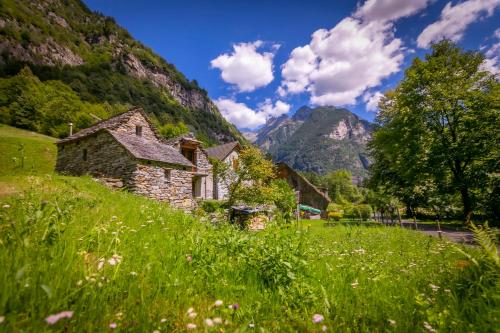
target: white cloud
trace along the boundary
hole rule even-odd
[[[368,0],[355,12],[354,16],[369,21],[373,21],[377,20],[384,21],[390,21],[413,15],[426,7],[430,0]]]
[[[274,103],[274,106],[272,102],[269,98],[262,103],[258,106],[259,111],[265,114],[266,116],[277,117],[287,113],[290,109],[290,105],[289,104],[279,100]]]
[[[400,39],[395,38],[393,22],[397,19],[415,14],[425,8],[432,0],[366,0],[351,17],[345,18],[330,30],[320,29],[313,33],[311,41],[308,45],[295,48],[291,53],[286,63],[281,66],[282,82],[277,91],[278,95],[282,97],[307,91],[310,95],[310,103],[320,105],[345,105],[354,104],[357,98],[362,95],[366,90],[380,85],[382,80],[399,71],[403,62],[405,49]]]
[[[311,94],[310,100],[312,104],[323,105],[339,105],[354,104],[357,97],[361,96],[366,90],[380,84],[381,80],[400,70],[404,57],[403,52],[402,41],[394,36],[392,23],[381,21],[364,22],[360,19],[347,17],[330,30],[320,29],[313,33],[310,44],[293,50],[288,60],[282,67],[282,93],[296,93],[307,91]]]
[[[498,39],[500,39],[500,28],[497,28],[494,33],[494,36]]]
[[[417,45],[421,48],[427,48],[431,43],[436,42],[444,38],[450,39],[453,41],[457,41],[461,39],[467,27],[472,23],[483,17],[491,16],[494,12],[495,8],[500,5],[500,0],[469,0],[456,4],[454,7],[449,1],[442,10],[439,20],[427,26],[417,38]]]
[[[380,100],[384,95],[380,92],[378,91],[372,94],[368,93],[363,96],[363,100],[366,104],[366,110],[374,112],[378,110],[378,105]]]
[[[284,79],[282,90],[278,90],[278,94],[282,95],[286,94],[284,89],[291,93],[299,93],[304,91],[309,84],[309,75],[314,71],[317,66],[317,57],[314,53],[309,45],[295,48],[291,53],[290,57],[285,64],[283,64],[281,68],[282,72],[282,76]]]
[[[224,81],[231,84],[235,84],[240,92],[250,92],[255,90],[256,88],[268,85],[274,79],[273,72],[273,60],[274,54],[271,52],[265,52],[259,53],[257,50],[264,45],[262,41],[256,41],[252,43],[242,43],[233,45],[233,52],[229,54],[223,54],[212,60],[211,63],[212,68],[218,68],[221,72],[221,76]],[[279,48],[279,44],[274,44],[271,48],[275,51]]]
[[[495,75],[500,75],[500,41],[496,42],[490,48],[485,50],[485,59],[482,65],[482,69],[490,72]],[[500,40],[500,27],[494,31],[493,37]]]
[[[273,104],[271,99],[267,99],[258,105],[257,111],[250,108],[245,104],[237,102],[231,99],[224,98],[220,98],[214,101],[224,118],[235,125],[239,128],[243,128],[254,129],[264,124],[269,117],[277,117],[288,112],[290,109],[290,105],[279,100]]]
[[[230,99],[220,98],[214,101],[215,103],[226,120],[237,126],[239,128],[255,128],[262,125],[266,123],[266,115],[263,113],[256,112],[248,107],[243,103],[239,103]]]

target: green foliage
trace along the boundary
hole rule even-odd
[[[437,197],[448,206],[454,205],[447,199],[453,199],[454,194],[460,196],[464,215],[469,215],[478,205],[479,200],[492,201],[495,197],[486,198],[476,195],[489,186],[489,174],[496,172],[498,159],[500,152],[500,133],[497,129],[500,118],[500,113],[498,108],[499,84],[491,73],[481,71],[481,65],[484,58],[480,52],[465,52],[449,41],[443,41],[432,46],[432,53],[427,55],[424,60],[417,58],[406,71],[404,79],[394,91],[388,92],[380,104],[380,112],[377,118],[378,128],[374,134],[370,147],[374,163],[371,168],[372,176],[372,187],[383,187],[384,191],[401,199],[408,207],[425,206],[432,206],[428,199]]]
[[[225,205],[225,203],[217,200],[204,200],[200,202],[200,207],[204,212],[209,213],[213,213],[219,211],[223,209]]]
[[[167,139],[174,138],[188,133],[189,131],[188,127],[182,122],[180,122],[176,124],[165,124],[159,127],[159,131],[162,136]]]
[[[277,211],[286,222],[290,222],[294,217],[294,213],[293,213],[296,208],[296,198],[294,190],[290,187],[286,181],[282,179],[273,179],[270,185],[272,196],[273,196],[272,201],[277,208]]]
[[[327,186],[329,195],[331,199],[335,202],[341,203],[345,201],[352,202],[359,202],[363,200],[363,196],[359,187],[353,184],[352,179],[352,174],[347,170],[339,170],[334,172],[330,173],[325,176],[325,182]]]
[[[0,31],[0,36],[9,40],[13,45],[20,44],[27,46],[26,49],[36,50],[35,46],[48,43],[55,43],[70,50],[84,60],[84,65],[72,66],[63,66],[59,64],[44,66],[28,63],[7,52],[1,55],[0,77],[16,76],[22,68],[28,65],[36,76],[44,83],[48,81],[59,81],[70,87],[83,106],[75,100],[74,96],[58,96],[65,101],[54,102],[53,107],[64,106],[60,113],[66,118],[75,118],[73,114],[66,113],[89,108],[93,105],[111,105],[113,109],[117,106],[141,106],[159,125],[176,124],[164,130],[168,136],[184,131],[183,123],[208,145],[219,143],[221,136],[245,141],[236,128],[225,120],[215,107],[210,104],[205,90],[201,89],[195,80],[190,81],[172,65],[157,55],[149,48],[134,40],[126,30],[118,26],[112,18],[90,11],[83,2],[76,0],[65,1],[61,3],[35,6],[28,0],[4,0],[1,5],[2,16],[7,18],[5,26]],[[179,84],[188,94],[198,93],[207,100],[206,109],[192,109],[184,108],[175,101],[167,89],[159,88],[150,81],[134,77],[127,68],[125,60],[128,55],[137,57],[145,67],[157,73],[162,73],[174,84]],[[37,130],[39,125],[30,120],[38,111],[33,104],[37,100],[21,96],[33,93],[18,90],[16,94],[10,95],[14,99],[28,99],[17,107],[13,105],[15,115],[0,106],[0,122]],[[64,136],[67,128],[62,122],[42,132],[57,136]],[[92,120],[83,114],[72,121],[83,125]],[[68,24],[68,28],[62,28],[56,21],[62,19]],[[30,54],[34,59],[41,60],[41,54]],[[15,116],[15,123],[5,118]],[[55,119],[60,115],[53,108]],[[116,54],[117,49],[121,50],[120,54]]]
[[[65,177],[54,175],[46,164],[54,164],[53,138],[0,125],[0,189],[0,263],[0,312],[5,318],[1,328],[6,331],[45,331],[49,329],[80,331],[106,331],[112,322],[124,331],[185,331],[187,322],[203,327],[205,319],[219,317],[229,322],[223,328],[229,331],[246,331],[250,322],[259,330],[287,332],[312,332],[321,328],[310,321],[315,312],[325,316],[324,324],[331,330],[365,332],[398,330],[406,332],[422,330],[426,322],[438,331],[460,331],[467,326],[479,331],[490,331],[499,325],[498,273],[479,249],[458,247],[403,228],[338,226],[323,229],[321,221],[307,229],[269,227],[259,233],[242,231],[227,225],[213,226],[164,204],[122,191],[111,191],[87,177]],[[27,170],[12,169],[9,165],[21,142],[24,146]],[[73,318],[63,319],[52,327],[43,320],[48,316],[66,310],[74,311]],[[191,306],[199,315],[191,320],[185,314]],[[224,307],[213,306],[217,299],[224,300]],[[226,305],[238,303],[238,310],[228,309]]]
[[[123,108],[119,106],[111,106],[107,103],[101,104],[94,104],[82,101],[70,87],[59,81],[51,81],[41,82],[37,77],[33,75],[29,68],[25,68],[17,75],[10,78],[0,79],[0,120],[6,124],[50,135],[56,137],[63,137],[68,135],[69,129],[68,123],[73,122],[75,131],[89,126],[96,121],[92,116],[106,118]]]
[[[274,163],[266,158],[258,148],[249,146],[242,149],[239,153],[238,161],[236,171],[227,163],[214,160],[213,165],[214,176],[219,179],[230,184],[229,189],[229,206],[237,204],[257,205],[262,204],[275,205],[278,209],[279,216],[289,222],[293,217],[293,211],[295,207],[295,196],[294,192],[284,180],[276,179],[276,169]]]

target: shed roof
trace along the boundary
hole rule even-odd
[[[233,141],[235,142],[232,142],[213,147],[207,148],[205,150],[208,156],[212,158],[215,158],[219,160],[223,160],[235,149],[240,147],[239,143],[237,141]]]
[[[106,130],[135,157],[139,159],[162,162],[165,163],[191,167],[194,165],[174,148],[162,142],[151,140],[147,140],[142,137],[122,133],[110,130]]]

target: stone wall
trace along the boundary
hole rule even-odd
[[[63,174],[76,175],[81,175],[88,174],[100,178],[108,178],[123,179],[123,186],[128,186],[135,168],[137,162],[108,132],[102,131],[80,140],[57,145],[58,151],[56,165],[56,171]],[[86,160],[84,160],[84,150],[86,150]]]
[[[137,165],[133,175],[133,181],[130,189],[135,193],[162,201],[168,201],[172,206],[183,209],[191,209],[194,204],[192,197],[192,181],[193,173],[189,171],[175,169],[171,169],[158,165],[149,165],[141,163]]]
[[[229,195],[229,188],[231,181],[233,175],[229,175],[228,179],[215,179],[214,190],[214,198],[218,200],[227,200]],[[229,165],[229,172],[232,172],[233,168],[233,161],[238,159],[239,155],[236,151],[232,151],[224,160],[223,162]]]
[[[121,123],[117,127],[113,128],[113,131],[130,135],[136,135],[136,126],[142,126],[142,133],[141,137],[147,140],[159,141],[155,134],[150,124],[144,117],[140,112],[133,112],[128,120]]]
[[[197,173],[202,174],[206,174],[208,175],[201,178],[201,198],[206,199],[214,199],[213,188],[213,177],[212,166],[205,152],[199,147],[196,150],[196,163]]]

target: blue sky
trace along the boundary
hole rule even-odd
[[[500,0],[485,0],[445,1],[436,0],[298,1],[171,1],[149,0],[138,1],[126,0],[83,0],[91,9],[113,17],[136,38],[173,64],[190,79],[196,79],[208,92],[226,118],[242,129],[248,128],[255,129],[262,125],[268,117],[295,112],[301,105],[331,105],[346,107],[367,120],[375,118],[377,100],[384,91],[395,86],[415,56],[422,57],[429,49],[429,44],[445,37],[454,40],[465,49],[481,49],[487,57],[485,68],[498,73],[500,66]]]

